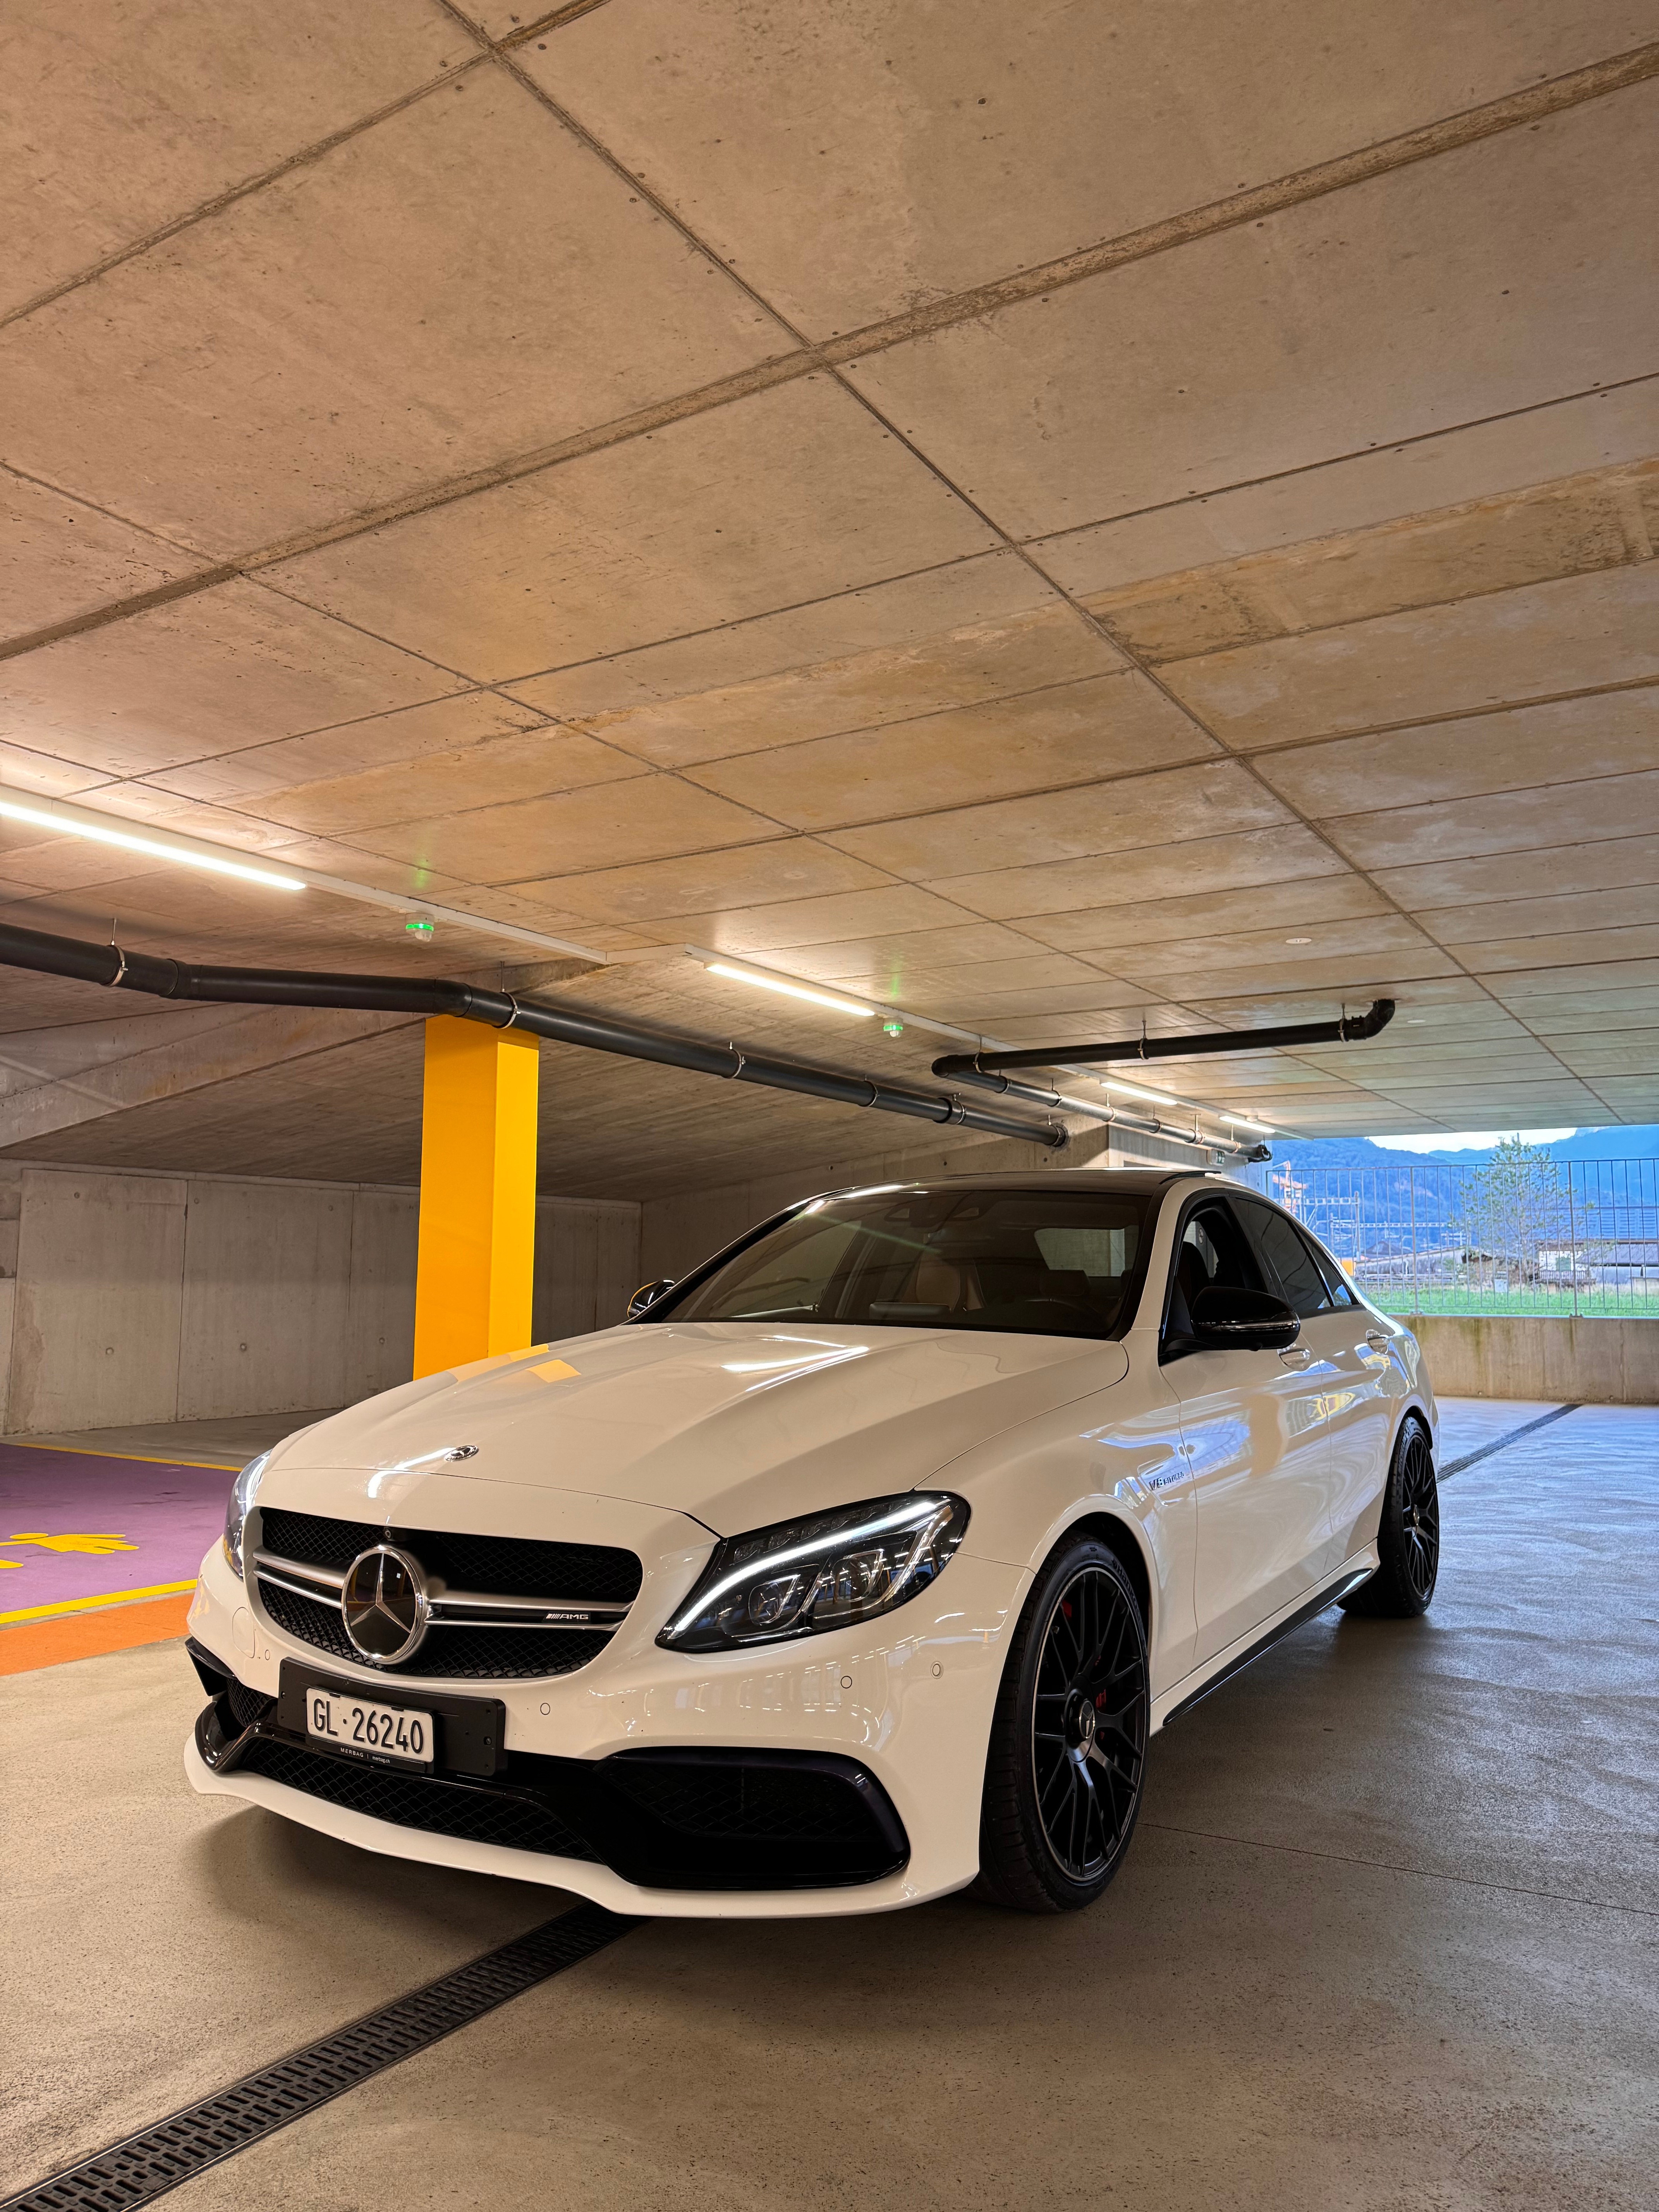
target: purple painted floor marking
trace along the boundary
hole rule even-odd
[[[204,1555],[222,1530],[232,1471],[0,1443],[0,1614],[109,1593],[193,1580]],[[118,1534],[135,1548],[101,1553],[53,1550],[6,1540],[38,1532],[50,1536]]]

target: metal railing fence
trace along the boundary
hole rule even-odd
[[[1387,1310],[1405,1314],[1510,1314],[1659,1318],[1659,1160],[1566,1162],[1532,1158],[1482,1165],[1442,1164],[1358,1170],[1308,1170],[1269,1162],[1243,1170],[1237,1179],[1268,1194],[1302,1219],[1342,1261],[1369,1297]]]

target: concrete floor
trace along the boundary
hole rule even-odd
[[[305,1411],[224,1417],[211,1419],[108,1427],[17,1437],[6,1441],[41,1447],[128,1456],[163,1458],[178,1463],[239,1466],[296,1431],[326,1419],[335,1407]]]
[[[884,1919],[771,1925],[654,1924],[177,2191],[180,2212],[272,2203],[367,2211],[558,2202],[562,2208],[1024,2207],[1463,2212],[1473,2207],[1648,2208],[1659,2157],[1659,1746],[1655,1726],[1659,1411],[1587,1407],[1478,1462],[1448,1485],[1441,1591],[1420,1625],[1321,1618],[1157,1740],[1142,1828],[1123,1875],[1093,1912],[1054,1923],[999,1916],[960,1899]],[[177,1752],[198,1695],[177,1645],[110,1656],[0,1684],[5,1739],[28,1790],[9,1789],[9,2045],[26,2073],[5,2100],[5,2179],[18,2187],[547,1915],[550,1893],[380,1861],[185,1788]],[[1450,1407],[1445,1462],[1549,1409]]]

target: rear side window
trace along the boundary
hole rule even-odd
[[[1269,1283],[1276,1281],[1285,1300],[1298,1316],[1304,1319],[1333,1310],[1336,1302],[1312,1249],[1290,1218],[1265,1206],[1242,1199],[1237,1204]]]

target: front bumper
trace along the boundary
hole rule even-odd
[[[576,1673],[553,1680],[495,1683],[495,1771],[448,1759],[443,1709],[480,1705],[453,1682],[426,1684],[337,1662],[256,1618],[217,1548],[207,1557],[191,1613],[191,1655],[211,1698],[185,1749],[187,1776],[199,1791],[237,1796],[357,1845],[390,1855],[543,1882],[626,1913],[685,1917],[796,1917],[890,1910],[964,1887],[977,1874],[980,1803],[988,1734],[1006,1643],[1027,1581],[1022,1571],[958,1554],[933,1589],[878,1625],[713,1659],[659,1650],[647,1623]],[[431,1777],[346,1760],[310,1745],[295,1688],[308,1676],[384,1701],[417,1703],[439,1713],[439,1762]]]

